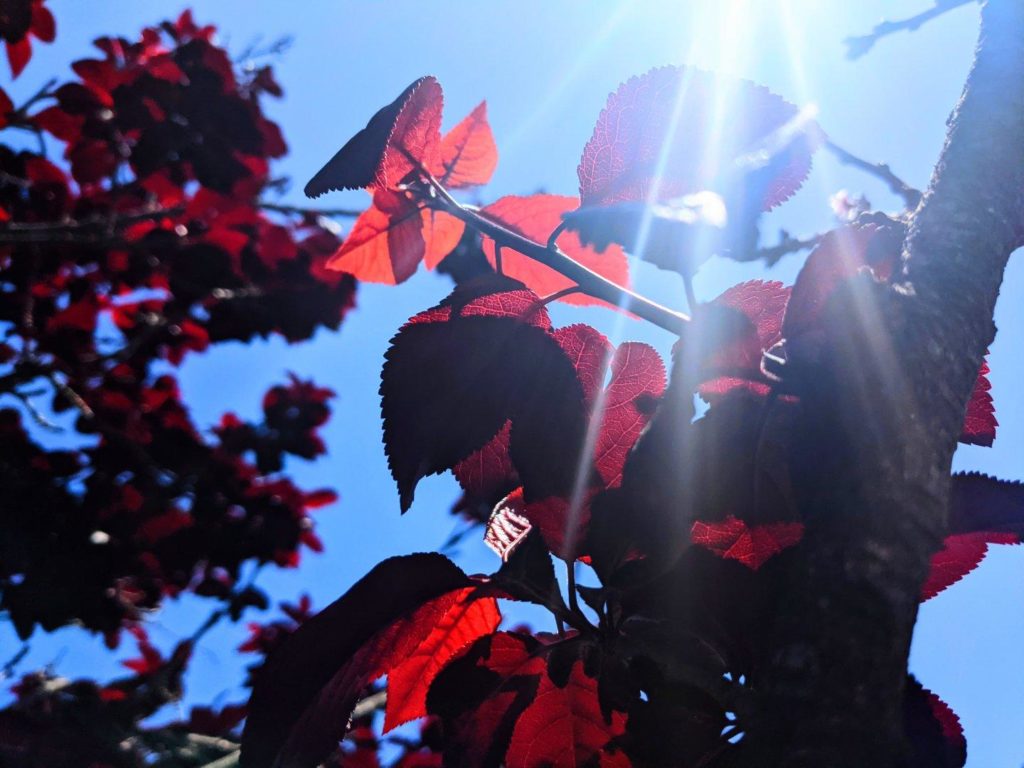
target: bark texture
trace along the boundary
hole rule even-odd
[[[807,377],[803,395],[808,467],[800,501],[808,520],[806,543],[793,570],[787,599],[776,618],[765,677],[758,685],[766,693],[762,725],[747,735],[737,762],[744,766],[800,768],[894,768],[904,762],[902,701],[909,647],[921,588],[931,558],[946,533],[949,470],[965,410],[982,358],[994,335],[993,310],[1007,259],[1020,242],[1024,192],[1024,4],[1018,0],[987,0],[975,60],[929,189],[914,217],[905,246],[903,285],[883,288],[866,279],[851,286],[830,304],[826,360]]]

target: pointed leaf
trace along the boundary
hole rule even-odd
[[[993,399],[990,392],[991,386],[988,377],[990,370],[986,359],[982,364],[980,371],[967,407],[963,428],[959,439],[960,443],[991,446],[995,438],[998,424],[995,414]]]
[[[410,157],[427,168],[435,167],[440,150],[440,128],[443,99],[441,88],[435,78],[428,76],[416,80],[395,101],[378,111],[370,120],[307,184],[304,191],[307,196],[316,197],[328,191],[369,187],[394,188],[414,167]]]
[[[427,699],[428,712],[439,717],[443,725],[445,765],[451,768],[496,768],[504,764],[506,751],[518,718],[533,700],[541,677],[546,671],[544,648],[537,640],[523,634],[502,632],[481,639],[459,658],[442,670],[431,687]]]
[[[511,422],[506,422],[496,435],[481,448],[453,467],[453,473],[465,492],[478,499],[493,501],[495,497],[503,496],[520,483],[509,453],[509,447],[511,432]]]
[[[482,102],[477,107],[442,139],[441,150],[440,168],[435,174],[447,188],[460,188],[484,184],[489,181],[496,167],[498,160],[497,148],[487,118],[486,102]]]
[[[925,688],[912,676],[908,676],[904,701],[904,721],[910,749],[908,768],[962,768],[967,761],[967,745],[959,719],[948,704],[931,691]]]
[[[563,214],[576,208],[579,201],[573,197],[544,194],[526,196],[506,196],[485,207],[482,212],[485,216],[534,241],[546,243],[550,234],[561,224]],[[571,258],[620,286],[629,286],[628,262],[622,249],[613,245],[601,253],[583,246],[575,232],[562,232],[555,242]],[[547,296],[571,287],[574,283],[553,270],[511,249],[504,248],[502,252],[502,272],[520,281],[540,296]],[[566,303],[585,305],[602,303],[584,294],[575,293],[560,299]],[[495,266],[495,242],[485,237],[483,248],[489,262]]]
[[[426,715],[426,697],[430,684],[447,663],[477,639],[490,634],[496,629],[502,618],[494,598],[474,599],[471,588],[459,592],[454,603],[415,650],[388,673],[387,699],[385,713],[384,733],[407,721]]]
[[[344,733],[351,710],[365,686],[412,650],[428,635],[433,625],[455,600],[450,595],[471,585],[466,575],[446,558],[436,554],[418,554],[384,560],[340,598],[296,630],[268,660],[257,676],[242,742],[242,765],[246,768],[268,768],[273,765],[315,766],[327,755]]]
[[[626,717],[622,712],[612,712],[609,723],[602,714],[598,698],[598,681],[584,673],[582,660],[577,660],[572,666],[568,681],[563,685],[557,685],[546,673],[542,678],[535,698],[519,718],[514,729],[506,758],[508,768],[543,768],[547,766],[557,766],[567,768],[590,765],[606,751],[611,755],[615,752],[609,746],[610,741],[624,732]]]
[[[802,183],[809,172],[814,145],[793,121],[799,113],[795,107],[761,86],[690,68],[667,66],[630,79],[611,95],[583,152],[578,169],[582,206],[605,205],[626,201],[663,201],[702,190],[721,191],[743,158],[759,151],[773,152],[758,192],[757,207],[767,210],[787,199]],[[724,121],[714,119],[718,109],[725,109]],[[786,142],[785,133],[792,126],[796,133]]]
[[[381,387],[385,450],[400,493],[402,510],[408,509],[418,479],[453,467],[490,441],[507,421],[511,420],[510,453],[519,471],[535,469],[536,483],[562,485],[565,479],[551,471],[565,460],[565,444],[577,445],[582,441],[583,421],[582,393],[571,363],[548,330],[549,321],[536,296],[511,280],[492,277],[486,284],[505,286],[466,301],[481,285],[477,282],[463,284],[442,304],[411,319],[394,338],[383,369]]]
[[[943,549],[933,556],[929,574],[922,591],[921,600],[930,599],[974,570],[984,558],[990,544],[1017,544],[1024,540],[1024,484],[1018,482],[1002,481],[977,473],[958,473],[952,476],[950,502],[950,534],[944,542]]]
[[[619,346],[611,362],[611,380],[605,390],[601,426],[595,449],[595,465],[605,488],[613,488],[621,485],[623,470],[629,453],[653,414],[656,403],[664,392],[667,380],[664,363],[655,349],[643,343],[628,342]]]

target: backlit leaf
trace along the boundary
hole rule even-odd
[[[486,102],[481,102],[471,113],[443,137],[441,145],[440,167],[434,175],[448,188],[460,188],[484,184],[489,181],[496,167],[498,159],[497,149],[487,118]]]
[[[550,234],[562,223],[562,215],[578,206],[578,200],[574,197],[545,194],[503,197],[483,209],[481,214],[538,243],[546,243]],[[601,254],[581,244],[577,234],[563,231],[555,241],[559,248],[576,261],[618,285],[626,287],[629,283],[628,261],[621,248],[612,245]],[[571,287],[573,282],[550,268],[509,248],[502,248],[502,273],[522,282],[540,296],[547,296]],[[570,304],[587,305],[601,302],[581,293],[574,293],[560,299]],[[489,262],[495,266],[495,242],[484,237],[483,248]]]

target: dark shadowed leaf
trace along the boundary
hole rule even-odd
[[[440,149],[440,126],[443,97],[441,88],[435,78],[428,76],[416,80],[395,101],[378,111],[363,129],[347,142],[307,184],[304,191],[307,196],[316,197],[329,191],[370,187],[390,188],[398,184],[414,167],[410,157],[427,168],[435,167]]]
[[[608,720],[602,714],[598,696],[598,681],[584,672],[582,660],[577,660],[572,666],[567,681],[559,685],[546,674],[542,676],[535,698],[518,719],[513,732],[506,759],[509,768],[541,768],[552,766],[571,768],[593,764],[609,746],[610,741],[624,732],[626,717],[622,712],[611,712]]]
[[[365,686],[410,652],[428,635],[437,619],[447,611],[454,599],[442,606],[437,601],[471,585],[465,574],[445,557],[435,554],[418,554],[384,560],[340,598],[301,626],[268,660],[256,679],[242,742],[242,765],[246,768],[268,768],[272,766],[316,766],[329,752],[344,733],[351,710]],[[426,606],[428,615],[417,615]]]
[[[413,317],[394,338],[383,369],[381,388],[385,447],[392,473],[398,484],[403,511],[409,508],[416,483],[422,477],[451,468],[491,441],[507,421],[511,421],[510,452],[520,473],[530,471],[537,486],[562,488],[571,481],[567,457],[581,444],[583,431],[582,394],[572,364],[549,331],[549,321],[536,296],[514,281],[495,277],[462,285],[439,306]]]

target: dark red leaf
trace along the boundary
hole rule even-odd
[[[669,66],[656,69],[625,82],[611,95],[583,152],[578,169],[582,206],[605,205],[627,201],[662,201],[705,190],[719,191],[736,172],[737,160],[771,143],[781,129],[797,117],[797,108],[764,88],[691,68]],[[810,170],[812,142],[796,139],[772,160],[757,203],[766,211],[788,198],[802,183]],[[724,103],[730,105],[725,120],[714,120],[716,105]]]
[[[771,523],[750,526],[745,522],[731,515],[724,520],[717,522],[695,521],[691,531],[691,540],[693,544],[704,547],[723,558],[736,560],[752,570],[757,570],[769,559],[782,551],[799,543],[803,535],[803,524],[792,522]]]
[[[439,717],[443,723],[445,764],[451,768],[496,768],[505,763],[505,756],[517,719],[533,700],[541,678],[546,672],[545,648],[540,642],[528,636],[516,633],[502,632],[481,639],[459,658],[450,664],[438,675],[427,696],[427,711]]]
[[[443,97],[441,88],[435,78],[428,76],[416,80],[393,102],[380,110],[371,118],[366,127],[356,134],[307,184],[304,191],[307,196],[316,197],[328,191],[368,187],[393,188],[414,168],[411,158],[427,169],[436,167],[440,150],[440,128]]]
[[[809,256],[799,274],[791,292],[782,329],[783,336],[789,339],[817,328],[822,310],[829,297],[842,281],[855,275],[863,268],[869,268],[879,281],[888,280],[898,265],[903,237],[903,228],[898,226],[882,227],[875,224],[858,225],[846,226],[828,233]]]
[[[386,732],[410,720],[426,716],[426,699],[428,690],[435,677],[462,650],[481,637],[491,634],[500,622],[501,616],[494,598],[473,599],[471,588],[458,593],[455,601],[444,615],[435,624],[429,635],[397,666],[389,670],[384,728]]]
[[[958,581],[976,568],[985,557],[989,544],[1018,544],[1022,540],[1016,533],[980,531],[971,533],[964,533],[948,536],[945,540],[942,549],[932,557],[929,573],[921,592],[921,601],[928,600]]]
[[[904,700],[904,721],[910,749],[908,768],[963,768],[967,758],[967,745],[959,719],[950,707],[933,692],[925,688],[912,676],[908,676]]]
[[[611,362],[611,379],[605,391],[600,414],[601,427],[595,448],[594,463],[605,488],[614,488],[621,484],[626,458],[652,415],[657,399],[662,396],[666,383],[665,367],[660,355],[647,344],[628,342],[619,346]]]
[[[485,207],[481,212],[487,217],[536,242],[546,243],[550,234],[561,224],[562,214],[576,208],[579,201],[574,197],[544,194],[526,196],[506,196]],[[583,246],[575,232],[562,232],[556,240],[556,244],[573,259],[617,284],[626,287],[629,283],[628,261],[622,249],[613,245],[601,253]],[[502,273],[522,282],[540,296],[547,296],[571,287],[574,283],[548,267],[514,250],[504,248],[502,254]],[[588,305],[602,303],[581,293],[573,293],[562,298],[567,304]],[[496,263],[494,242],[486,237],[483,243],[484,252],[493,267]]]
[[[535,296],[514,281],[495,277],[461,285],[444,303],[411,319],[394,338],[383,369],[381,389],[385,447],[392,473],[398,484],[403,511],[409,508],[419,478],[451,468],[491,441],[507,421],[511,420],[510,452],[518,468],[523,471],[516,452],[540,463],[541,482],[565,483],[561,476],[546,481],[554,466],[564,461],[565,444],[582,440],[582,397],[573,366],[547,329],[550,322]]]
[[[960,443],[991,446],[995,438],[998,424],[995,414],[993,399],[990,392],[991,386],[988,377],[990,370],[986,360],[982,365],[970,399],[966,411],[962,432],[959,439]]]
[[[736,388],[744,388],[759,392],[766,392],[769,382],[762,371],[762,355],[782,338],[781,327],[791,291],[780,282],[753,280],[732,287],[715,299],[709,307],[702,308],[704,316],[697,319],[701,327],[693,333],[701,335],[699,359],[701,385],[698,390],[702,398],[712,403]],[[718,312],[719,307],[732,312]]]
[[[952,478],[951,483],[949,535],[946,539],[942,550],[933,556],[929,575],[922,590],[921,600],[929,599],[964,577],[982,562],[990,544],[1017,544],[1024,540],[1024,483],[1003,481],[977,473],[957,473]]]
[[[509,448],[511,432],[511,422],[506,422],[496,435],[481,448],[453,467],[453,473],[463,489],[474,498],[493,501],[496,496],[501,496],[511,488],[519,484],[517,475],[509,454]]]
[[[434,174],[448,188],[459,188],[485,184],[489,181],[496,167],[498,159],[497,148],[487,119],[486,102],[481,102],[469,115],[443,137],[441,147],[440,165]]]
[[[273,765],[316,766],[334,747],[343,734],[352,708],[368,683],[403,660],[425,638],[454,601],[452,594],[471,585],[464,573],[440,554],[420,554],[391,558],[378,565],[343,596],[297,629],[260,669],[249,704],[249,713],[242,741],[242,764],[249,768],[268,768]]]
[[[6,42],[6,49],[7,55],[13,78],[17,78],[24,69],[31,57],[32,53],[30,37],[26,36],[16,42]]]
[[[43,42],[50,43],[55,39],[56,31],[55,21],[52,12],[40,2],[34,2],[32,8],[31,31],[33,35]]]
[[[608,747],[611,740],[625,732],[626,715],[612,711],[609,723],[602,713],[598,698],[598,681],[584,673],[582,659],[573,664],[567,683],[558,686],[546,673],[542,678],[534,700],[520,716],[513,732],[506,759],[508,768],[543,768],[547,766],[556,766],[568,768],[593,764]]]

